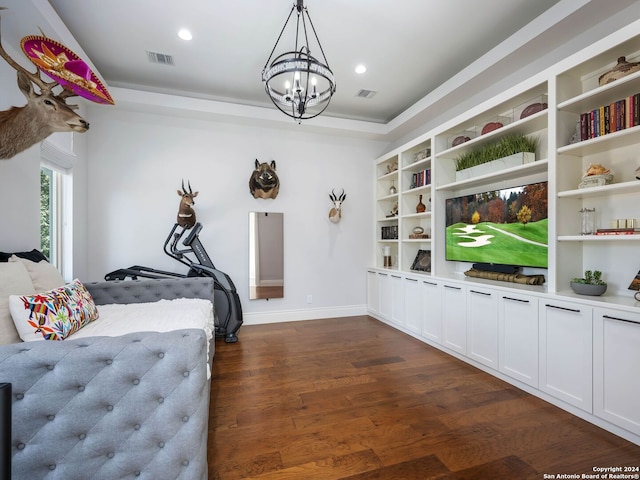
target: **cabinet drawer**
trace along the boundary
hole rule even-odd
[[[594,312],[594,413],[598,416],[636,434],[640,435],[640,408],[638,408],[638,399],[640,399],[640,377],[637,373],[637,369],[640,364],[640,314],[597,308]]]
[[[540,333],[539,344],[540,348],[539,357],[540,389],[545,392],[582,409],[592,414],[592,308],[576,303],[557,301],[553,299],[540,299]]]
[[[538,389],[538,303],[537,298],[516,294],[501,294],[498,300],[499,342],[499,370],[503,373]]]

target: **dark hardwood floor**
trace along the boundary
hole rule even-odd
[[[297,480],[366,479],[507,479],[514,480],[541,479],[560,474],[594,474],[593,467],[640,466],[640,448],[388,326],[370,317],[354,317],[241,327],[237,345],[217,340],[211,395],[208,456],[210,479],[293,479]]]

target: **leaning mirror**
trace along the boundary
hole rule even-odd
[[[283,246],[283,214],[270,212],[249,212],[249,299],[258,299],[282,298],[284,286]]]

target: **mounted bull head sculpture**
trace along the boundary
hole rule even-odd
[[[89,128],[89,123],[73,111],[78,105],[67,105],[65,99],[76,94],[68,90],[64,90],[58,94],[54,94],[53,89],[60,84],[54,81],[46,82],[41,79],[39,69],[34,73],[30,72],[11,58],[0,44],[0,56],[13,68],[17,71],[17,81],[19,88],[27,100],[27,105],[20,107],[13,107],[8,110],[0,111],[0,159],[9,159],[33,145],[43,140],[55,132],[86,132]],[[39,94],[34,90],[34,86],[39,87]]]
[[[332,192],[329,196],[334,206],[330,209],[329,216],[329,220],[333,223],[338,223],[341,219],[341,210],[342,204],[346,198],[346,194],[343,188],[341,194],[337,196],[332,188]]]
[[[250,191],[254,198],[275,199],[279,192],[280,185],[278,176],[276,172],[276,162],[271,160],[270,164],[265,162],[260,164],[256,158],[255,163],[255,168],[250,178],[249,183]]]
[[[194,209],[192,208],[195,203],[194,198],[199,194],[197,190],[194,194],[188,181],[188,186],[189,190],[187,191],[184,186],[184,181],[182,181],[182,191],[178,189],[177,192],[181,199],[177,216],[177,224],[185,229],[191,229],[196,224],[196,215]]]

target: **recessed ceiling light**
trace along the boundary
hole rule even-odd
[[[178,33],[178,35],[181,39],[186,40],[192,40],[192,36],[191,32],[187,29],[181,29]]]
[[[356,66],[355,71],[358,74],[364,74],[367,70],[366,66],[362,64],[360,64]]]

